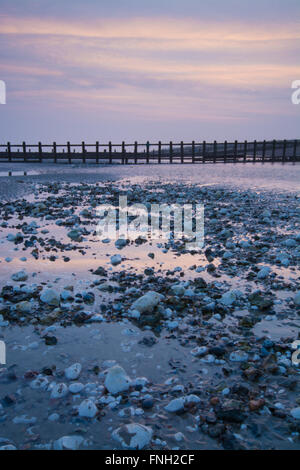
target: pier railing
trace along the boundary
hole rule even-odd
[[[127,143],[115,144],[111,142],[105,143],[97,142],[90,144],[83,142],[79,144],[72,144],[68,142],[64,144],[58,144],[54,142],[50,144],[29,144],[24,142],[20,144],[13,144],[9,142],[0,145],[0,162],[52,162],[56,163],[61,162],[70,163],[74,162],[111,164],[116,163],[126,164],[151,163],[183,163],[252,162],[300,162],[300,140],[294,140],[287,140],[228,142],[205,142],[207,141],[186,143],[182,141],[178,143],[172,142],[164,143],[160,141],[156,143]]]

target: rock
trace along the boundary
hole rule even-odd
[[[220,300],[220,301],[223,305],[230,306],[236,301],[237,297],[236,293],[233,291],[227,291],[227,292],[223,294]]]
[[[144,448],[150,444],[152,438],[153,432],[151,428],[140,424],[135,423],[131,423],[122,426],[113,431],[112,435],[113,439],[117,440],[121,444],[123,448],[128,449],[135,449],[140,450]]]
[[[165,407],[165,410],[172,413],[175,413],[184,409],[185,401],[186,400],[182,397],[171,400]]]
[[[298,306],[300,306],[300,291],[298,291],[294,298],[294,304]]]
[[[262,408],[265,404],[265,400],[263,399],[260,399],[256,400],[250,400],[249,405],[249,409],[252,411],[256,411]]]
[[[68,380],[76,380],[80,375],[82,369],[82,365],[80,363],[76,363],[65,369],[65,375]]]
[[[95,296],[93,292],[83,292],[82,294],[82,298],[84,302],[85,303],[90,305],[94,303],[95,301]]]
[[[285,245],[290,248],[290,247],[294,247],[297,246],[297,243],[295,239],[288,239],[286,240],[285,241]]]
[[[24,425],[31,424],[35,424],[37,422],[37,418],[35,417],[30,418],[26,415],[20,415],[22,416],[18,416],[14,417],[13,422],[15,424],[26,424]]]
[[[84,385],[83,384],[78,382],[75,382],[69,385],[69,389],[70,393],[75,394],[79,393],[84,389]]]
[[[300,420],[300,407],[299,407],[292,409],[291,412],[290,411],[292,417],[298,420]]]
[[[148,410],[146,409],[151,409],[154,405],[154,400],[151,398],[145,398],[142,402],[142,408]]]
[[[23,270],[13,274],[11,277],[12,280],[17,282],[26,281],[28,278],[28,274]]]
[[[233,400],[227,400],[222,404],[224,405],[217,406],[215,411],[218,418],[218,419],[222,419],[223,421],[235,423],[241,423],[245,420],[246,416],[243,410],[244,410],[244,405],[240,402]]]
[[[205,346],[198,346],[200,347],[196,347],[189,352],[194,356],[198,357],[202,357],[206,355],[208,351],[208,348]]]
[[[68,232],[67,236],[72,240],[74,241],[81,242],[82,240],[82,233],[78,230],[74,229],[69,232]]]
[[[101,266],[96,269],[96,270],[91,273],[94,275],[96,275],[106,277],[107,275],[107,273],[105,269]]]
[[[68,388],[65,383],[61,383],[59,384],[55,384],[52,389],[51,392],[51,399],[59,399],[65,397],[68,393]]]
[[[257,278],[261,280],[266,279],[269,275],[271,271],[269,267],[265,266],[267,267],[262,267],[259,271],[257,275]]]
[[[16,310],[22,313],[31,313],[32,311],[33,306],[31,302],[27,301],[21,301],[16,304]]]
[[[231,353],[229,357],[230,361],[233,362],[243,362],[247,361],[249,356],[248,355],[245,351],[239,350],[231,352]]]
[[[98,411],[98,409],[94,403],[94,402],[88,399],[87,399],[82,402],[81,403],[78,408],[79,415],[80,417],[93,418],[95,417]]]
[[[118,238],[120,239],[116,240],[115,245],[118,249],[120,249],[124,248],[127,244],[127,240],[123,238]]]
[[[40,389],[44,390],[48,388],[49,383],[48,378],[40,376],[42,377],[38,377],[35,379],[30,383],[30,387],[35,390],[39,390]]]
[[[57,344],[57,339],[54,335],[50,335],[48,334],[44,337],[45,343],[48,346],[53,346]]]
[[[7,238],[8,241],[13,242],[15,241],[16,237],[16,235],[11,233],[9,233],[6,238]]]
[[[117,365],[116,365],[107,370],[108,371],[105,380],[105,386],[108,391],[113,394],[118,394],[124,391],[128,390],[131,384],[131,380],[127,375],[125,371],[121,366]]]
[[[61,300],[65,301],[69,301],[74,300],[73,293],[68,290],[63,290],[60,295],[61,299]]]
[[[185,404],[190,405],[194,405],[200,403],[201,400],[200,399],[197,395],[191,394],[186,396],[185,395],[184,400]]]
[[[113,266],[115,266],[121,263],[122,262],[122,258],[121,255],[117,254],[112,256],[111,255],[110,261]]]
[[[59,439],[53,442],[53,449],[56,450],[75,450],[79,449],[80,446],[84,440],[83,437],[79,436],[64,436]]]
[[[257,307],[261,310],[266,310],[270,309],[273,305],[274,303],[272,298],[268,298],[263,296],[260,292],[254,292],[249,295],[249,300],[251,304],[256,306]]]
[[[184,286],[180,284],[178,284],[171,286],[171,289],[170,289],[173,295],[179,296],[183,296],[185,294],[185,290]]]
[[[40,300],[45,303],[51,306],[59,306],[60,302],[60,297],[58,293],[54,289],[50,288],[44,288],[40,296]]]
[[[17,450],[17,449],[14,445],[10,444],[6,444],[8,445],[0,446],[0,451],[8,451]]]
[[[164,297],[164,296],[154,291],[150,291],[147,293],[139,298],[132,304],[131,309],[139,311],[141,314],[146,312],[150,312],[150,314],[153,310]]]

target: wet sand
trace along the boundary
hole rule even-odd
[[[299,405],[299,367],[292,362],[292,342],[298,338],[300,324],[296,296],[299,289],[299,165],[183,165],[94,167],[18,164],[11,169],[28,175],[0,176],[1,196],[0,261],[1,315],[0,338],[7,344],[7,365],[0,369],[0,420],[2,424],[0,446],[11,445],[17,448],[57,448],[63,436],[72,436],[71,446],[92,449],[126,448],[126,440],[119,439],[128,423],[145,426],[146,449],[299,449],[300,421],[291,414]],[[150,240],[131,242],[119,250],[113,240],[103,244],[96,236],[94,210],[97,204],[116,201],[119,192],[127,194],[130,202],[203,202],[205,206],[205,247],[194,253],[186,252],[181,242],[160,243]],[[114,364],[120,365],[131,380],[129,386],[116,394],[107,389],[106,378]],[[158,291],[163,298],[151,311],[136,316],[132,307],[134,302],[149,291]],[[42,291],[52,288],[59,297],[56,305],[41,301]],[[69,379],[64,370],[75,363],[81,363],[82,370],[78,378]],[[65,384],[61,396],[51,397],[55,384]],[[79,240],[70,240],[68,233],[72,229],[79,230]],[[114,267],[110,257],[120,253],[122,261]],[[92,403],[92,416],[85,416],[86,400]],[[11,276],[25,270],[25,280],[13,280]],[[71,392],[73,383],[83,386],[77,393]],[[169,411],[168,405],[176,400],[177,411]],[[0,174],[12,168],[2,164]],[[34,387],[38,378],[46,386]],[[100,265],[101,275],[93,274]]]

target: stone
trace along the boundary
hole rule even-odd
[[[16,304],[16,310],[22,313],[31,313],[32,311],[33,306],[31,302],[27,301],[21,301]]]
[[[63,299],[64,303],[65,301],[69,301],[74,300],[73,293],[68,290],[63,290],[60,295],[62,301]]]
[[[75,382],[69,385],[69,389],[70,393],[75,394],[79,393],[84,389],[84,385],[82,383],[78,382]]]
[[[232,351],[229,357],[230,361],[233,362],[245,362],[247,361],[249,356],[247,355],[249,354],[244,351],[240,350],[236,350],[238,351]]]
[[[51,394],[51,399],[59,399],[65,397],[68,393],[68,388],[66,384],[62,383],[58,384],[56,384],[52,387]]]
[[[171,286],[171,289],[170,289],[173,295],[179,296],[183,296],[185,294],[185,290],[184,286],[180,284],[178,284]]]
[[[236,301],[237,297],[236,293],[233,291],[227,291],[227,292],[223,294],[220,300],[220,301],[223,305],[230,306]]]
[[[296,407],[298,408],[293,408],[290,413],[291,413],[291,416],[296,419],[299,420],[300,420],[300,407]]]
[[[266,279],[269,275],[271,271],[269,267],[265,266],[267,267],[262,267],[259,271],[257,275],[257,278],[261,280]]]
[[[165,410],[172,413],[175,413],[184,409],[185,401],[186,400],[182,397],[171,400],[165,407]]]
[[[131,379],[127,375],[124,369],[120,365],[116,365],[108,369],[104,384],[107,390],[114,395],[118,394],[124,391],[128,390],[131,384]]]
[[[149,292],[139,298],[132,304],[131,309],[139,311],[141,314],[146,312],[150,312],[150,314],[153,310],[159,303],[164,297],[164,296],[154,291],[149,291]]]
[[[12,274],[11,279],[14,281],[19,282],[26,281],[28,278],[28,274],[23,270],[16,273]]]
[[[122,262],[122,258],[121,255],[117,254],[112,256],[111,255],[110,261],[113,266],[116,266]]]
[[[127,449],[140,450],[144,448],[150,444],[152,438],[153,432],[151,428],[140,424],[135,423],[131,423],[122,426],[113,431],[112,435],[113,439],[117,440],[121,444],[123,448]]]
[[[82,241],[82,235],[80,231],[75,229],[74,229],[70,231],[67,235],[71,240],[79,242]]]
[[[82,402],[81,403],[78,408],[78,412],[80,417],[93,418],[95,417],[98,411],[98,409],[94,403],[94,402],[88,399],[87,399]]]
[[[68,380],[76,380],[80,375],[82,369],[82,365],[80,363],[76,363],[65,369],[65,375]]]
[[[80,446],[84,440],[83,437],[79,436],[64,436],[59,439],[53,442],[53,449],[56,450],[78,450]]]
[[[296,306],[300,306],[300,291],[298,291],[295,296],[294,299],[294,303]]]
[[[44,390],[48,388],[49,383],[48,378],[40,376],[42,377],[38,377],[35,379],[30,383],[30,387],[35,390],[39,390],[40,389]]]
[[[45,303],[51,306],[59,306],[60,302],[60,296],[54,289],[50,288],[44,288],[40,296],[40,300],[44,303]]]
[[[151,409],[154,405],[154,400],[151,398],[147,398],[142,401],[142,408],[146,410],[149,409]]]
[[[121,249],[127,245],[127,240],[123,238],[118,238],[120,239],[116,240],[115,245],[118,249]]]

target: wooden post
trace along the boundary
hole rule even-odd
[[[112,164],[112,144],[110,140],[109,143],[109,163]]]
[[[99,164],[99,141],[96,141],[96,164]]]
[[[196,142],[192,141],[192,163],[195,163],[195,143]]]
[[[69,140],[67,143],[67,147],[68,159],[69,164],[71,164],[71,148]]]
[[[169,161],[171,165],[173,162],[173,145],[172,141],[170,141],[169,148]]]
[[[134,163],[137,164],[138,156],[138,145],[137,141],[135,141],[134,146]]]
[[[54,159],[54,163],[57,163],[57,155],[56,142],[53,142],[53,149]]]
[[[160,165],[161,161],[161,141],[159,141],[158,146],[158,162]]]
[[[287,143],[286,139],[284,139],[283,146],[282,162],[283,163],[285,162],[286,158],[286,151]]]
[[[150,146],[149,141],[147,141],[146,146],[146,163],[149,164],[149,148]]]
[[[297,140],[296,138],[294,142],[293,157],[293,163],[295,163],[297,159]]]
[[[237,147],[238,143],[236,139],[235,141],[234,144],[234,163],[236,163],[237,157]]]
[[[254,140],[254,147],[253,158],[253,162],[257,161],[256,160],[257,146],[257,142],[258,141]]]
[[[276,141],[274,138],[272,146],[272,162],[276,161],[275,160],[276,146]]]
[[[122,164],[126,163],[125,162],[125,143],[126,142],[122,141]]]
[[[85,163],[86,163],[85,154],[85,143],[86,142],[82,141],[82,162]]]
[[[182,165],[184,162],[184,145],[182,140],[180,146],[181,161]]]
[[[266,148],[266,140],[263,141],[262,156],[262,162],[266,161],[265,160]]]
[[[39,155],[39,161],[42,162],[42,146],[41,142],[38,143]]]
[[[23,140],[22,147],[23,147],[23,151],[24,163],[26,160],[26,144]]]
[[[247,140],[245,140],[244,145],[244,160],[243,160],[245,164],[247,157],[247,152],[248,144]]]
[[[11,162],[11,146],[10,142],[7,142],[7,149],[8,157],[8,161]]]
[[[224,163],[226,163],[227,159],[227,140],[225,140],[224,145]]]
[[[202,163],[205,163],[206,155],[206,141],[204,140],[202,144]]]

